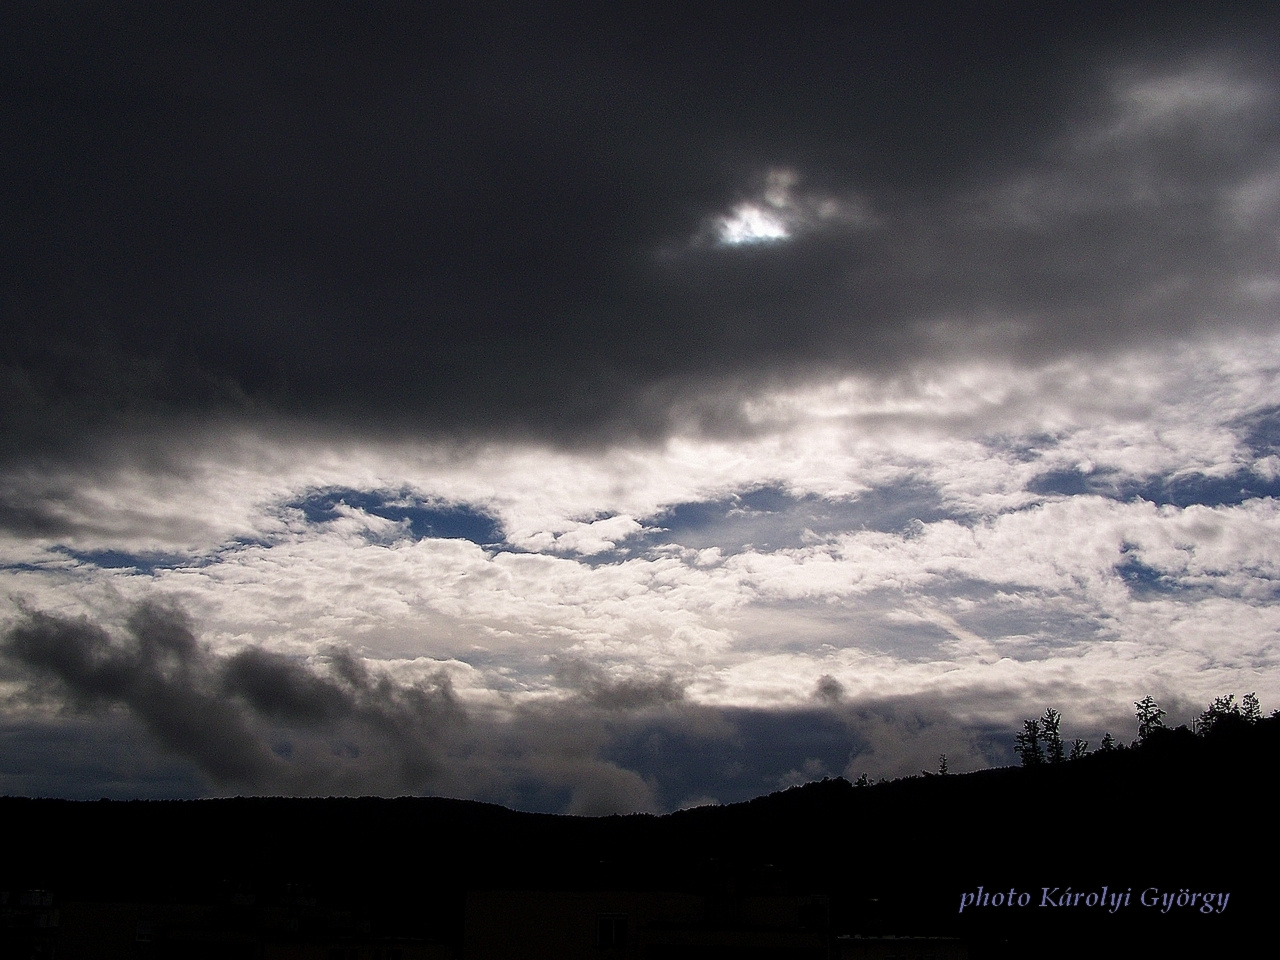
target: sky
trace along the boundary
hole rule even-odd
[[[888,777],[1009,765],[1021,720],[1059,709],[1067,739],[1134,738],[1133,701],[1154,695],[1173,723],[1189,722],[1217,695],[1256,692],[1266,713],[1280,706],[1280,16],[1274,3],[666,4],[103,4],[15,1],[0,20],[0,793],[37,796],[444,795],[573,815],[652,812],[744,799],[824,776]]]

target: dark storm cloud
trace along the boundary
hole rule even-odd
[[[815,687],[814,696],[817,700],[831,704],[839,703],[845,694],[844,685],[837,679],[829,675],[822,675]]]
[[[188,757],[218,782],[251,783],[262,779],[273,761],[237,710],[221,697],[208,654],[200,646],[182,615],[157,607],[139,607],[128,620],[127,640],[117,644],[103,629],[84,620],[71,621],[36,612],[8,634],[3,650],[8,656],[64,689],[74,703],[86,708],[120,704],[132,712],[165,747]]]
[[[1034,698],[1038,692],[972,688],[947,696],[919,695],[887,701],[850,700],[839,680],[824,675],[811,706],[773,709],[704,706],[686,700],[682,685],[670,676],[615,680],[596,667],[571,659],[556,665],[567,698],[524,703],[503,718],[461,708],[442,676],[415,682],[374,673],[350,652],[337,649],[310,663],[252,647],[224,656],[210,651],[181,610],[144,604],[131,612],[123,629],[110,630],[88,621],[32,612],[8,630],[0,647],[9,708],[24,706],[22,718],[0,726],[0,787],[9,792],[66,796],[197,796],[212,792],[385,794],[439,793],[505,803],[523,809],[590,814],[671,810],[698,798],[738,801],[805,779],[841,774],[902,775],[933,768],[944,751],[957,772],[1009,761],[1012,732],[994,723],[979,727],[958,718],[976,704],[995,707]]]
[[[237,693],[253,708],[267,717],[306,724],[317,724],[347,715],[351,712],[351,704],[340,688],[327,679],[316,676],[305,668],[280,656],[255,648],[248,648],[229,658],[225,666],[224,682],[229,691]]]
[[[118,635],[92,622],[30,611],[0,642],[4,678],[19,685],[8,706],[71,708],[61,722],[39,714],[0,730],[0,786],[29,794],[88,795],[200,795],[209,788],[260,793],[347,794],[453,793],[559,812],[597,814],[655,809],[650,789],[637,773],[598,756],[632,712],[643,716],[681,700],[684,691],[671,677],[614,681],[587,664],[566,661],[561,671],[579,696],[554,708],[536,704],[520,708],[513,723],[466,716],[444,675],[414,682],[375,673],[346,649],[330,649],[319,663],[305,663],[255,647],[219,656],[197,638],[187,617],[175,608],[144,604],[135,609]],[[27,760],[42,744],[71,740],[77,748],[35,767]],[[128,760],[120,744],[136,738],[139,725],[160,749],[158,757],[138,743],[134,749],[146,761]],[[86,729],[86,716],[99,722]]]
[[[1003,345],[1029,355],[1138,341],[1160,331],[1189,329],[1230,300],[1235,277],[1265,268],[1274,250],[1252,227],[1224,239],[1211,214],[1219,188],[1247,180],[1277,143],[1272,109],[1230,121],[1232,137],[1203,137],[1193,128],[1084,159],[1062,155],[1064,130],[1107,118],[1097,70],[1110,65],[1179,69],[1200,52],[1267,84],[1278,21],[1272,4],[1162,5],[1159,11],[1097,3],[1052,13],[1026,4],[826,6],[783,14],[773,4],[588,6],[171,4],[167,6],[15,3],[0,20],[4,198],[1,387],[10,455],[97,423],[139,423],[176,414],[284,412],[362,427],[528,432],[565,441],[663,432],[677,415],[732,430],[732,416],[697,399],[699,384],[726,388],[811,366],[889,366],[966,342],[978,321],[1013,317],[1030,325]],[[757,191],[769,169],[793,169],[813,196],[862,197],[874,218],[751,249],[689,248],[708,222]],[[990,216],[988,192],[1030,172],[1046,192],[1075,201],[1016,223]],[[1171,192],[1155,205],[1133,202],[1132,179],[1145,175]],[[956,325],[937,343],[938,321]]]
[[[216,656],[195,635],[187,616],[174,608],[143,604],[133,610],[120,637],[84,619],[72,620],[34,611],[8,632],[0,649],[33,702],[65,702],[82,712],[110,714],[121,711],[142,725],[162,748],[187,760],[219,787],[286,792],[336,790],[416,791],[435,781],[440,772],[447,733],[465,719],[445,678],[406,683],[375,675],[346,650],[331,650],[324,671],[254,647],[229,656]]]
[[[22,536],[55,536],[64,535],[73,530],[75,525],[64,518],[59,517],[50,510],[47,504],[35,503],[4,502],[0,499],[0,529],[12,532]]]
[[[574,691],[590,705],[608,711],[641,709],[668,704],[683,700],[684,688],[675,678],[667,674],[652,678],[633,678],[611,679],[605,670],[582,660],[564,659],[557,664],[556,679],[564,686]]]

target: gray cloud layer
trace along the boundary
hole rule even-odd
[[[139,425],[176,415],[289,413],[354,427],[529,433],[562,441],[664,432],[682,418],[722,430],[742,427],[707,395],[817,366],[884,371],[962,349],[1045,357],[1185,332],[1226,316],[1256,321],[1276,299],[1273,290],[1254,303],[1240,291],[1275,264],[1275,57],[1278,17],[1272,4],[1163,5],[1157,18],[1112,4],[1079,4],[1059,17],[1013,5],[916,4],[890,11],[826,6],[781,18],[771,5],[537,8],[543,12],[383,2],[357,10],[322,3],[300,14],[270,5],[172,5],[163,17],[81,5],[10,4],[0,25],[8,145],[4,170],[2,398],[9,453],[62,447],[88,423]],[[787,242],[730,248],[696,242],[714,219],[761,198],[769,170],[795,173],[793,214],[819,218]]]
[[[8,659],[32,673],[27,696],[65,701],[89,713],[120,708],[141,723],[160,746],[188,760],[222,790],[321,792],[328,789],[390,792],[419,789],[438,775],[447,731],[464,719],[445,678],[412,683],[376,676],[344,649],[330,653],[323,673],[280,655],[251,647],[229,656],[215,656],[195,636],[185,615],[176,609],[144,604],[134,609],[120,638],[83,619],[70,620],[36,612],[7,633],[3,650]]]
[[[917,697],[890,702],[847,702],[838,682],[824,676],[811,708],[780,710],[715,709],[687,702],[673,678],[615,679],[580,661],[561,662],[558,675],[575,697],[522,704],[504,718],[460,706],[442,675],[417,682],[377,674],[344,649],[307,663],[253,648],[218,656],[195,636],[189,619],[179,609],[143,604],[130,613],[122,630],[111,631],[88,621],[32,612],[7,632],[0,647],[7,681],[16,686],[8,699],[35,711],[22,725],[21,743],[63,744],[24,765],[24,754],[9,748],[3,788],[36,793],[193,796],[207,793],[364,794],[442,793],[503,802],[523,808],[590,814],[670,809],[688,802],[741,799],[822,775],[898,775],[935,767],[939,753],[947,753],[954,771],[1008,761],[1010,732],[991,725],[968,726],[942,699]],[[968,708],[1001,701],[1008,692],[973,690],[962,697]],[[76,717],[96,718],[87,728]]]

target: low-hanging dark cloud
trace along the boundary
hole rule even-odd
[[[562,658],[558,662],[556,678],[563,686],[575,692],[585,703],[606,711],[635,710],[662,706],[682,701],[685,695],[684,686],[673,676],[667,673],[651,678],[611,678],[607,671],[583,660]]]
[[[442,674],[417,683],[375,675],[346,649],[331,650],[320,669],[253,646],[229,655],[217,655],[196,637],[188,617],[178,608],[146,603],[133,609],[118,636],[85,619],[70,619],[35,611],[8,632],[0,649],[25,683],[26,697],[35,702],[63,703],[79,712],[94,714],[123,710],[146,730],[160,747],[190,762],[219,790],[239,789],[260,792],[419,792],[437,783],[451,731],[467,719]]]
[[[191,758],[216,781],[232,783],[257,781],[271,765],[271,757],[248,727],[243,716],[222,697],[213,664],[180,614],[157,607],[141,606],[128,619],[126,639],[118,644],[100,627],[83,620],[68,620],[37,612],[8,634],[5,654],[35,671],[39,679],[55,683],[81,709],[120,704],[138,718],[162,745]]]
[[[877,699],[851,699],[834,677],[822,676],[810,706],[768,708],[717,707],[690,701],[670,674],[616,680],[594,665],[568,659],[554,666],[565,696],[511,705],[499,714],[462,705],[442,673],[417,681],[372,670],[347,649],[334,648],[306,662],[252,646],[230,653],[216,653],[197,634],[190,617],[174,606],[142,604],[129,611],[121,628],[31,610],[0,639],[0,668],[9,684],[8,720],[0,730],[5,766],[0,775],[5,790],[33,795],[193,797],[214,794],[369,795],[442,794],[503,803],[521,809],[593,815],[675,809],[693,802],[741,800],[820,776],[902,776],[933,769],[944,752],[955,773],[1012,762],[1013,723],[962,721],[964,712],[996,713],[1016,702],[1030,716],[1080,690],[991,688]],[[1083,721],[1067,709],[1069,733],[1098,741],[1097,717]],[[1118,716],[1107,727],[1124,737],[1129,721]],[[1189,705],[1169,701],[1170,710],[1191,716]]]
[[[112,784],[77,752],[66,768],[21,771],[25,744],[67,739],[65,729],[76,728],[75,741],[97,744],[97,753],[123,768],[121,741],[130,739],[129,721],[142,728],[160,755],[153,763],[180,796],[235,792],[266,794],[443,794],[468,796],[558,812],[597,814],[657,809],[652,789],[640,776],[603,756],[620,716],[679,701],[683,692],[672,678],[613,681],[585,664],[570,662],[562,671],[581,696],[557,707],[523,706],[514,721],[471,715],[458,700],[443,672],[416,681],[372,670],[348,649],[334,647],[308,662],[255,647],[217,654],[196,636],[191,619],[178,607],[144,603],[129,611],[122,629],[112,630],[90,621],[29,610],[0,640],[0,666],[19,691],[11,700],[36,709],[6,733],[7,783],[32,792],[78,796],[98,788],[132,797],[157,789],[144,770],[123,784]],[[175,778],[171,762],[176,759],[195,775]],[[85,728],[77,718],[98,718],[102,726]]]
[[[1221,195],[1270,169],[1278,142],[1273,98],[1279,17],[1271,3],[1163,5],[1156,16],[1136,5],[1078,4],[1058,14],[1017,4],[820,5],[783,15],[774,5],[611,4],[606,7],[377,3],[369,5],[170,4],[161,17],[144,5],[12,3],[0,19],[4,127],[0,395],[9,457],[69,448],[87,432],[210,416],[292,417],[377,432],[406,426],[458,435],[513,433],[566,442],[664,434],[680,418],[728,431],[742,426],[706,396],[815,368],[884,371],[966,347],[1041,358],[1189,332],[1225,315],[1262,322],[1236,295],[1239,279],[1271,270],[1276,240],[1263,223],[1220,224]],[[1127,70],[1159,76],[1214,70],[1261,91],[1251,109],[1079,151],[1069,137],[1113,122],[1106,82]],[[806,196],[859,199],[868,214],[777,244],[731,249],[691,242],[778,169],[794,171]],[[1011,212],[996,201],[1023,184],[1036,209]]]

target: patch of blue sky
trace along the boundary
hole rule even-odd
[[[1112,471],[1099,471],[1086,473],[1075,469],[1066,469],[1046,472],[1035,477],[1027,486],[1029,492],[1044,496],[1075,496],[1091,494],[1105,496],[1116,495],[1117,489]]]
[[[1147,564],[1132,554],[1128,554],[1123,561],[1115,566],[1116,573],[1123,580],[1133,596],[1140,599],[1147,597],[1166,596],[1179,592],[1181,588],[1177,580],[1163,573],[1158,569]]]
[[[342,505],[394,522],[407,522],[410,535],[415,539],[463,539],[484,546],[492,546],[503,541],[500,524],[492,517],[465,504],[442,504],[425,501],[404,494],[381,491],[364,491],[342,488],[318,491],[286,505],[300,510],[310,523],[320,524],[334,520],[339,516],[338,507]]]
[[[984,440],[985,445],[998,457],[1020,463],[1030,463],[1040,459],[1044,456],[1045,451],[1059,445],[1060,438],[1047,432],[1014,437],[1005,435],[989,436]]]
[[[580,566],[592,569],[611,566],[645,557],[645,551],[623,542],[613,548],[588,555],[568,555],[567,558],[572,560]],[[505,547],[499,552],[516,554],[521,553],[541,553],[541,551]]]
[[[158,553],[134,553],[110,549],[80,551],[60,546],[57,551],[76,560],[81,563],[93,565],[101,569],[123,570],[132,569],[141,574],[151,574],[159,570],[173,569],[189,565],[190,558],[182,555]]]
[[[0,563],[0,570],[7,571],[33,573],[42,573],[47,572],[49,568],[44,565],[25,562],[17,562],[13,563]]]
[[[1242,440],[1254,455],[1258,457],[1280,454],[1280,406],[1275,406],[1248,417],[1237,420],[1237,427],[1242,430]]]
[[[274,545],[271,539],[260,537],[236,537],[227,542],[222,548],[222,552],[231,552],[248,548],[269,548]]]
[[[1140,484],[1126,484],[1121,488],[1122,499],[1140,498],[1157,504],[1184,507],[1195,505],[1212,506],[1235,506],[1252,499],[1280,497],[1280,478],[1266,479],[1246,470],[1224,477],[1214,477],[1192,474],[1166,478],[1152,478]]]
[[[1269,479],[1249,471],[1241,470],[1227,476],[1211,476],[1195,473],[1130,480],[1118,479],[1115,471],[1103,470],[1086,473],[1075,469],[1042,473],[1026,486],[1028,491],[1042,496],[1065,496],[1096,495],[1122,501],[1141,499],[1163,506],[1234,506],[1256,498],[1280,497],[1280,478]]]
[[[1280,596],[1280,582],[1259,571],[1239,571],[1248,577],[1243,583],[1237,576],[1221,576],[1210,573],[1201,573],[1193,575],[1172,575],[1143,561],[1133,548],[1126,546],[1121,550],[1125,557],[1114,567],[1115,573],[1124,581],[1134,599],[1171,599],[1191,603],[1201,600],[1208,596],[1229,597],[1247,596],[1253,601],[1273,599]]]
[[[643,521],[647,527],[660,528],[642,538],[649,545],[668,542],[695,549],[718,547],[726,554],[737,553],[749,547],[762,552],[799,547],[811,542],[813,537],[827,537],[851,531],[900,532],[911,529],[914,521],[928,523],[956,516],[943,507],[937,488],[929,484],[912,481],[867,491],[854,498],[834,500],[811,495],[797,496],[778,486],[755,487],[722,499],[678,503]]]

